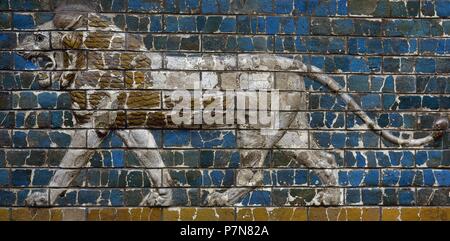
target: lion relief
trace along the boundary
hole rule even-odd
[[[314,140],[309,139],[306,129],[308,123],[306,113],[308,101],[305,94],[304,76],[320,82],[342,97],[349,106],[371,129],[391,142],[404,146],[419,146],[435,140],[448,128],[448,120],[444,118],[437,121],[432,135],[419,139],[402,139],[379,127],[337,83],[316,67],[305,65],[298,57],[287,57],[269,54],[190,53],[186,54],[159,52],[147,49],[141,35],[122,32],[107,15],[101,15],[82,5],[65,5],[57,9],[53,20],[37,27],[35,33],[24,38],[18,50],[19,54],[34,64],[39,72],[38,81],[42,89],[58,82],[61,89],[70,93],[73,113],[76,121],[72,142],[87,149],[68,149],[49,185],[49,193],[36,192],[29,195],[25,202],[31,206],[51,206],[58,197],[63,195],[94,153],[109,132],[115,132],[138,158],[152,184],[152,190],[140,203],[144,206],[170,206],[173,200],[172,193],[173,181],[163,161],[151,129],[156,128],[203,128],[209,125],[188,120],[199,115],[216,117],[222,112],[234,110],[233,123],[211,123],[208,128],[228,128],[234,131],[241,162],[246,165],[236,171],[236,182],[233,187],[221,191],[210,189],[204,205],[233,205],[255,188],[263,186],[264,163],[271,150],[280,146],[290,146],[285,152],[286,157],[303,167],[314,168],[323,185],[305,205],[337,205],[343,202],[343,191],[337,187],[336,162],[335,156],[325,151],[310,149],[317,148]],[[277,126],[271,134],[261,134],[261,129],[267,128],[268,124],[245,121],[261,114],[258,110],[250,111],[251,106],[230,104],[226,101],[242,96],[250,100],[256,97],[247,93],[265,90],[272,92],[277,89],[279,104]],[[181,124],[173,117],[173,110],[179,106],[183,109],[192,109],[190,116]],[[201,93],[188,101],[182,96],[174,97],[175,90],[184,90],[191,93],[199,89]],[[232,90],[232,97],[224,95],[225,90]],[[296,145],[301,145],[302,149],[298,149]]]

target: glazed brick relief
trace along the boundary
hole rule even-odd
[[[450,116],[450,1],[446,0],[322,0],[157,0],[91,1],[95,10],[64,8],[78,1],[38,0],[4,0],[0,5],[0,220],[70,220],[189,220],[193,218],[209,220],[404,220],[449,219],[450,191],[450,134],[444,122],[445,130],[436,129],[437,120],[448,120]],[[261,137],[259,125],[177,125],[168,113],[179,103],[169,95],[180,88],[193,94],[198,87],[203,94],[210,90],[280,90],[280,116],[291,121],[281,127],[283,134],[277,140]],[[432,138],[421,145],[398,144],[388,140],[381,130],[401,139]],[[370,124],[354,111],[355,105],[360,107],[375,124]],[[200,100],[204,109],[219,96],[209,95]],[[344,96],[323,82],[330,79],[335,80]],[[26,207],[42,205],[37,216]],[[324,79],[318,81],[315,68],[319,68]],[[70,21],[62,17],[66,10],[71,17]],[[356,105],[349,104],[346,96],[351,97]]]

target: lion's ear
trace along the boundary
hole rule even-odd
[[[79,49],[82,43],[82,34],[78,32],[74,32],[66,34],[62,37],[62,44],[66,47],[72,49]]]
[[[66,30],[69,29],[76,29],[84,26],[84,17],[83,15],[79,15],[79,16],[72,20],[65,28]]]
[[[59,13],[54,17],[53,22],[55,26],[55,27],[60,28],[66,30],[75,30],[81,28],[86,27],[87,23],[87,18],[86,14],[80,13],[72,13],[62,12],[64,13]]]

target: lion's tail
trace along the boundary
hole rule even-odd
[[[304,76],[308,77],[326,86],[333,92],[339,95],[344,100],[351,110],[361,118],[372,130],[390,142],[402,146],[421,146],[437,140],[442,137],[449,126],[449,121],[447,117],[442,117],[435,120],[433,127],[433,132],[428,136],[421,138],[411,138],[407,139],[396,136],[389,131],[382,128],[374,121],[367,114],[350,95],[346,93],[340,85],[334,79],[323,73],[321,69],[311,65],[310,67],[301,62],[296,65],[300,66],[300,70]]]

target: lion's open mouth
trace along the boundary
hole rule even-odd
[[[18,54],[22,56],[25,59],[29,61],[37,68],[41,70],[52,70],[56,69],[56,63],[55,58],[52,53],[36,52],[19,52]],[[46,72],[42,71],[44,72],[40,72],[37,76],[37,79],[39,83],[42,87],[48,87],[51,83],[50,77],[50,73]]]
[[[18,54],[22,56],[26,59],[30,61],[37,67],[40,69],[45,70],[51,70],[55,68],[56,66],[56,62],[54,56],[53,57],[51,53],[46,53],[28,52],[22,52]]]

